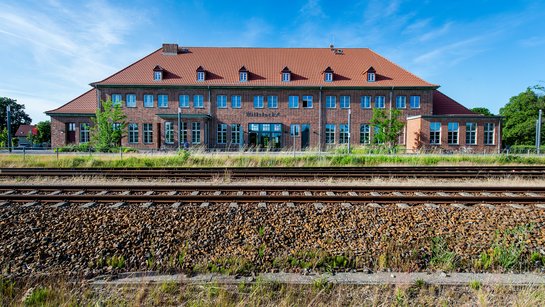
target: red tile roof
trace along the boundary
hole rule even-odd
[[[158,50],[111,76],[95,84],[102,85],[211,85],[244,86],[346,86],[381,87],[403,86],[414,87],[438,87],[421,79],[367,48],[347,48],[342,50],[342,54],[337,54],[329,48],[243,48],[221,47],[189,47],[179,48],[178,54],[163,54],[162,49]],[[367,82],[365,73],[369,67],[375,67],[377,76],[376,82]],[[289,67],[292,77],[290,82],[281,82],[281,72],[284,67]],[[153,81],[153,69],[158,66],[164,69],[163,80]],[[334,72],[334,79],[333,83],[324,81],[323,72],[329,66]],[[249,80],[245,82],[239,82],[239,71],[242,66],[249,70]],[[196,70],[201,65],[206,71],[206,81],[196,81]]]
[[[32,132],[33,135],[37,135],[38,132],[35,125],[20,125],[17,130],[15,134],[16,137],[24,137],[28,136],[29,132]]]
[[[47,114],[72,113],[87,114],[95,114],[97,107],[97,96],[96,89],[94,88],[56,109],[44,112]]]
[[[473,112],[451,98],[436,89],[433,93],[433,115],[479,115]]]

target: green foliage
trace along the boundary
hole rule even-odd
[[[17,130],[20,125],[27,124],[31,124],[31,119],[29,115],[25,113],[25,108],[24,104],[18,104],[16,100],[5,97],[0,97],[0,131],[7,127],[7,112],[6,108],[9,104],[10,108],[11,118],[11,135],[13,136]]]
[[[125,260],[124,256],[115,256],[115,255],[106,259],[106,264],[111,267],[120,269],[121,268],[125,267]]]
[[[4,128],[0,130],[0,147],[7,147],[8,145],[8,134],[7,129],[5,126]],[[13,140],[16,138],[12,138],[12,142],[13,144]]]
[[[401,111],[397,109],[392,109],[388,110],[375,108],[373,111],[373,116],[370,121],[370,124],[374,127],[378,127],[373,137],[373,143],[378,144],[385,144],[389,148],[393,148],[398,144],[399,137],[404,125],[401,119]]]
[[[4,279],[4,277],[0,276],[0,305],[3,301],[8,300],[12,300],[15,295],[15,282],[12,281],[8,279]]]
[[[530,262],[535,265],[540,266],[541,266],[545,265],[545,256],[544,256],[539,252],[535,251],[531,253],[530,258]]]
[[[91,128],[91,144],[100,152],[109,152],[113,148],[119,146],[122,138],[126,134],[127,126],[126,116],[123,112],[121,106],[122,103],[115,104],[109,99],[106,101],[101,101],[102,108],[97,110],[95,119],[93,118],[93,125]]]
[[[536,92],[539,91],[543,92],[543,87],[535,86],[532,88],[527,88],[527,90],[511,98],[509,102],[504,107],[500,109],[500,115],[504,117],[502,125],[502,133],[504,143],[510,145],[530,145],[535,143],[536,123],[538,116],[539,109],[545,109],[545,96]],[[545,134],[545,129],[541,129],[544,136]]]
[[[44,306],[52,295],[52,291],[48,288],[43,287],[39,287],[39,288],[34,289],[30,295],[26,297],[25,301],[24,299],[24,304],[28,306]]]
[[[482,107],[477,107],[470,109],[472,112],[486,116],[494,116],[494,115],[488,108]]]
[[[456,256],[454,252],[449,251],[447,245],[445,241],[441,236],[432,238],[431,252],[430,265],[434,268],[448,271],[454,269],[455,266]]]
[[[37,131],[38,133],[37,138],[37,142],[40,143],[50,143],[51,141],[51,122],[48,120],[44,121],[40,121],[36,126]]]
[[[479,269],[500,268],[504,270],[509,270],[522,263],[522,255],[527,251],[526,242],[529,232],[534,228],[531,226],[521,226],[506,230],[502,233],[496,231],[494,243],[489,249],[484,251],[479,255],[479,259],[475,263],[475,268]]]
[[[327,277],[325,276],[321,276],[323,277],[315,278],[312,282],[312,286],[314,290],[321,291],[327,291],[331,290],[333,286],[332,283],[329,282]]]
[[[482,282],[475,280],[469,282],[469,287],[474,290],[476,291],[480,290],[482,286]]]

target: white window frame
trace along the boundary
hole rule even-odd
[[[475,122],[466,122],[466,145],[477,145],[477,123]],[[471,128],[473,129],[468,129]],[[472,139],[472,143],[471,141]]]
[[[247,82],[248,80],[248,72],[244,72],[246,71],[242,72],[239,72],[239,81],[242,82]]]
[[[151,123],[143,123],[143,141],[142,139],[143,144],[152,144],[153,142],[153,124]]]
[[[260,95],[255,95],[253,100],[254,108],[259,109],[263,109],[264,107],[264,96]]]
[[[430,145],[440,145],[441,143],[441,123],[439,122],[430,122],[430,137],[429,142],[430,140]],[[435,135],[437,132],[438,136],[436,138]],[[436,142],[432,142],[433,140],[437,140]],[[433,132],[433,136],[432,138],[432,134]]]
[[[406,109],[406,96],[397,96],[396,99],[396,109]]]
[[[450,145],[459,145],[459,123],[457,122],[448,122],[447,125],[447,144]],[[455,141],[454,143],[454,139],[455,137]],[[456,127],[456,129],[453,128]]]
[[[326,108],[331,109],[335,109],[336,107],[336,96],[326,96]]]
[[[227,124],[221,123],[217,125],[217,144],[226,144],[227,142]]]
[[[339,144],[347,144],[349,141],[349,131],[348,124],[339,124]]]
[[[202,95],[194,95],[193,98],[194,108],[204,108],[204,96]]]
[[[240,124],[231,124],[231,143],[236,144],[242,144],[242,125]]]
[[[154,71],[154,73],[153,77],[154,81],[159,81],[163,79],[163,72],[161,71]]]
[[[410,108],[413,109],[420,109],[421,105],[421,97],[418,95],[414,95],[410,96]]]
[[[370,144],[371,140],[371,129],[369,124],[361,124],[360,127],[360,144]]]
[[[329,72],[326,72],[324,77],[324,81],[327,82],[333,82],[333,73]]]
[[[278,96],[274,95],[269,95],[271,96],[267,96],[267,100],[268,108],[273,109],[279,108],[278,107]]]
[[[325,143],[328,144],[335,144],[336,125],[332,124],[326,124],[325,129]]]
[[[197,81],[201,82],[204,81],[205,81],[205,72],[203,71],[198,71],[197,74]]]
[[[80,123],[80,143],[88,143],[90,140],[90,124],[88,123]]]
[[[236,109],[242,108],[242,96],[238,95],[232,95],[231,98],[231,107],[234,108],[238,108]]]
[[[120,105],[122,102],[122,95],[120,94],[112,94],[111,97],[112,104],[113,106],[117,105]]]
[[[126,107],[131,108],[135,108],[136,106],[136,94],[127,94],[126,97]]]
[[[153,108],[155,103],[154,100],[154,95],[150,94],[145,94],[143,98],[143,104],[144,108]],[[150,104],[151,102],[151,106]]]
[[[368,71],[367,78],[367,82],[375,82],[376,80],[376,78],[375,73],[369,72]]]
[[[165,144],[174,144],[174,133],[173,122],[168,121],[164,123],[165,135]]]
[[[309,95],[304,95],[306,96],[302,96],[302,107],[305,108],[313,108],[313,96]],[[308,105],[306,106],[305,107],[305,102]]]
[[[164,94],[159,94],[158,97],[158,108],[168,108],[168,95]]]
[[[216,96],[216,100],[217,108],[218,108],[222,109],[227,108],[227,96],[225,95],[218,95]]]
[[[192,144],[200,144],[201,142],[201,127],[200,122],[192,122],[192,140],[191,138]]]
[[[296,109],[299,108],[299,96],[295,96],[291,95],[293,96],[288,96],[288,108],[292,109]]]
[[[372,96],[366,95],[364,95],[360,97],[360,107],[363,109],[371,109],[372,103]]]
[[[189,95],[186,95],[183,94],[179,95],[179,107],[182,108],[189,108],[190,106]]]
[[[495,145],[495,123],[489,123],[491,122],[487,123],[484,123],[484,130],[483,128],[484,134],[484,145]],[[489,142],[489,137],[491,138],[491,142]],[[490,131],[490,127],[491,125],[492,129]],[[487,135],[488,133],[488,137]]]
[[[380,96],[375,96],[375,108],[378,109],[385,109],[385,96],[382,96],[378,95]]]
[[[350,103],[351,97],[348,95],[341,95],[339,100],[339,104],[341,109],[349,109],[350,107]]]
[[[282,75],[282,82],[290,82],[291,80],[291,73],[289,72],[283,72]]]
[[[136,123],[129,123],[128,126],[128,143],[131,144],[137,144],[139,141],[138,124]]]
[[[300,134],[300,125],[298,124],[291,124],[290,127],[290,136],[294,137],[295,136],[299,136]]]

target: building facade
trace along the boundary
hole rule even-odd
[[[52,147],[89,142],[92,119],[101,101],[109,99],[121,105],[127,117],[128,129],[121,145],[147,149],[177,149],[183,144],[221,150],[237,150],[241,148],[304,149],[324,150],[345,144],[371,146],[377,129],[370,124],[374,109],[399,109],[405,125],[399,141],[410,152],[436,150],[484,152],[496,152],[501,148],[500,117],[484,117],[469,110],[437,90],[438,86],[424,81],[367,48],[228,48],[179,47],[175,44],[164,44],[163,47],[106,79],[91,84],[92,89],[57,109],[46,112],[52,118]],[[440,127],[440,138],[436,137],[437,123]],[[458,138],[454,139],[453,130],[457,131]]]

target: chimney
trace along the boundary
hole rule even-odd
[[[165,55],[174,55],[178,54],[178,44],[168,44],[164,43],[162,49],[162,53]]]

